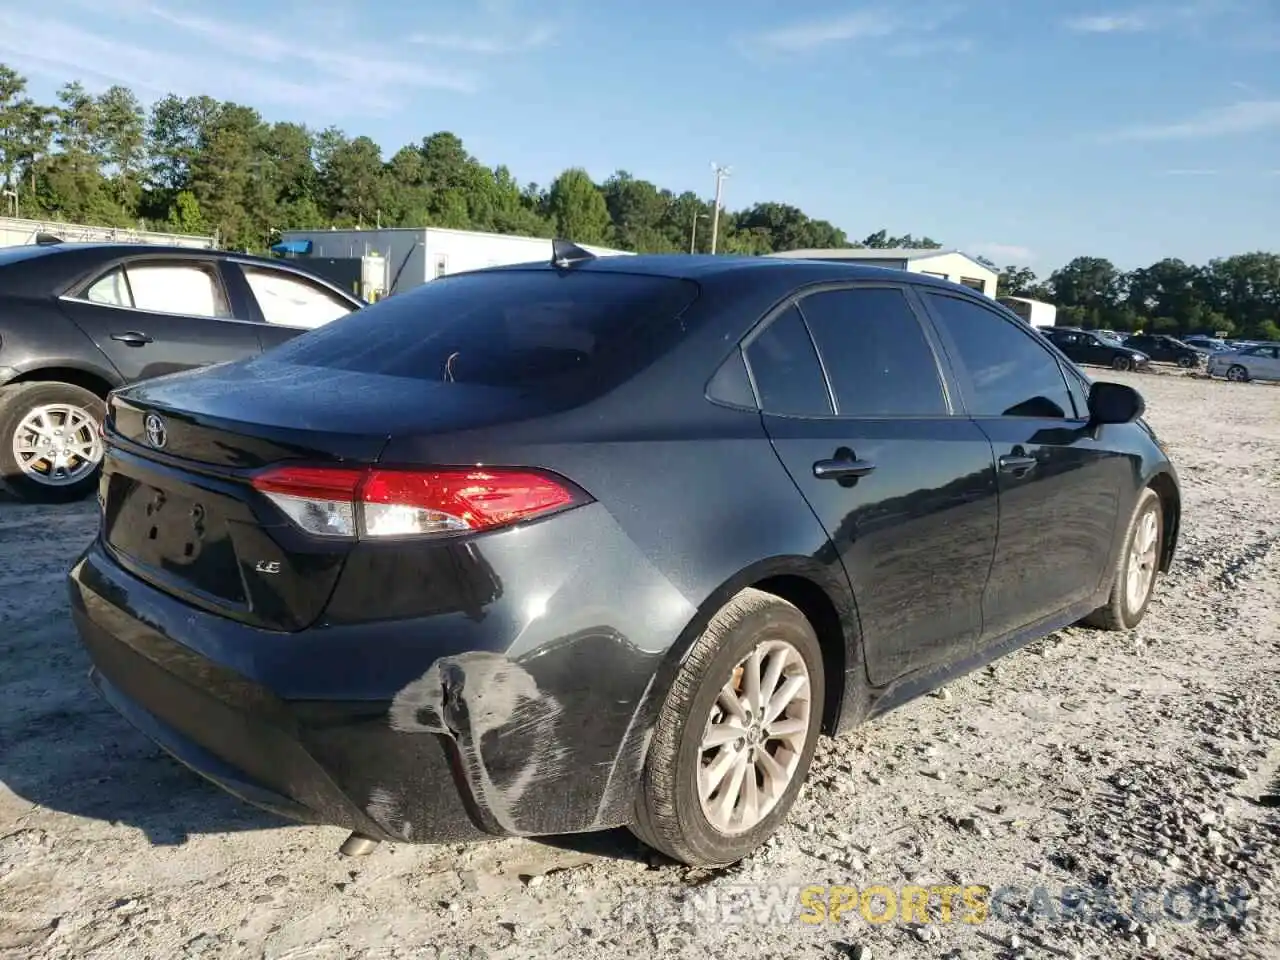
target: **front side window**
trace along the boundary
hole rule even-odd
[[[833,412],[828,391],[814,346],[801,315],[794,306],[789,306],[772,320],[766,329],[753,339],[745,351],[761,410],[767,413],[795,416],[830,416]]]
[[[972,386],[972,395],[969,399],[970,411],[973,416],[1009,416],[1054,419],[1069,417],[1073,408],[1058,360],[1022,327],[969,300],[922,291],[939,324],[946,332],[959,355],[956,359],[967,369]]]
[[[129,264],[124,268],[134,307],[143,311],[211,318],[228,318],[231,313],[214,265],[191,262],[156,263]]]
[[[285,272],[256,267],[243,266],[243,273],[266,321],[271,324],[310,329],[321,326],[349,313],[354,309],[352,305],[319,286]]]
[[[812,335],[835,394],[838,415],[853,417],[921,417],[946,416],[949,411],[935,358],[914,311],[900,288],[889,287],[830,290],[807,295],[800,303],[800,309]]]

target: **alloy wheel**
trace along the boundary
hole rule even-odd
[[[733,670],[710,711],[699,749],[698,790],[703,814],[711,826],[724,835],[744,834],[765,819],[786,792],[800,765],[810,724],[811,696],[809,671],[798,649],[783,640],[765,640],[758,644]]]
[[[1126,601],[1130,610],[1139,610],[1145,601],[1155,576],[1159,539],[1157,512],[1150,508],[1141,517],[1132,538],[1126,574]]]
[[[103,458],[104,448],[98,424],[90,412],[73,404],[53,403],[33,407],[20,422],[12,437],[12,453],[24,476],[44,486],[55,487],[69,486],[83,480],[95,470]]]

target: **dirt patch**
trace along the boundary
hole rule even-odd
[[[1275,898],[1280,845],[1280,390],[1180,376],[1098,374],[1138,385],[1183,477],[1185,501],[1181,553],[1141,629],[1126,635],[1068,629],[838,741],[822,743],[811,783],[785,829],[770,846],[732,870],[705,876],[653,858],[621,830],[577,838],[440,847],[382,846],[366,859],[338,857],[342,831],[279,822],[222,794],[162,755],[97,699],[85,681],[87,662],[75,641],[64,600],[64,571],[95,530],[91,505],[49,508],[0,503],[0,956],[30,958],[253,957],[300,960],[354,957],[728,957],[744,936],[753,955],[787,957],[1276,957],[1280,950]],[[867,922],[860,903],[838,922],[803,923],[797,891],[810,884],[991,888],[984,921],[940,923],[936,905],[929,923]]]

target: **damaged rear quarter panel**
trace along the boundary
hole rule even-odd
[[[348,593],[334,609],[354,609],[360,596],[372,610],[378,594],[395,598],[389,608],[401,616],[372,624],[365,614],[362,637],[384,635],[380,651],[369,650],[351,665],[342,686],[371,693],[395,684],[386,720],[396,737],[442,737],[454,755],[453,773],[471,814],[487,832],[517,835],[551,834],[627,823],[647,725],[643,721],[646,696],[663,655],[695,613],[691,604],[632,544],[601,504],[591,504],[527,526],[441,546],[436,562],[404,563],[382,549],[367,549],[350,557],[340,589]],[[376,769],[355,771],[366,812],[393,836],[430,841],[437,834],[423,793],[443,786],[400,776],[379,781]],[[346,627],[310,631],[314,657],[327,657],[315,641],[346,636]],[[290,697],[331,699],[324,690],[294,688]]]

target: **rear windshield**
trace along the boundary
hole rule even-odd
[[[688,280],[618,273],[562,272],[546,270],[481,272],[441,278],[385,300],[294,339],[269,352],[265,358],[291,364],[427,380],[525,388],[585,388],[618,383],[667,350],[686,332],[682,314],[698,294],[698,285]]]

